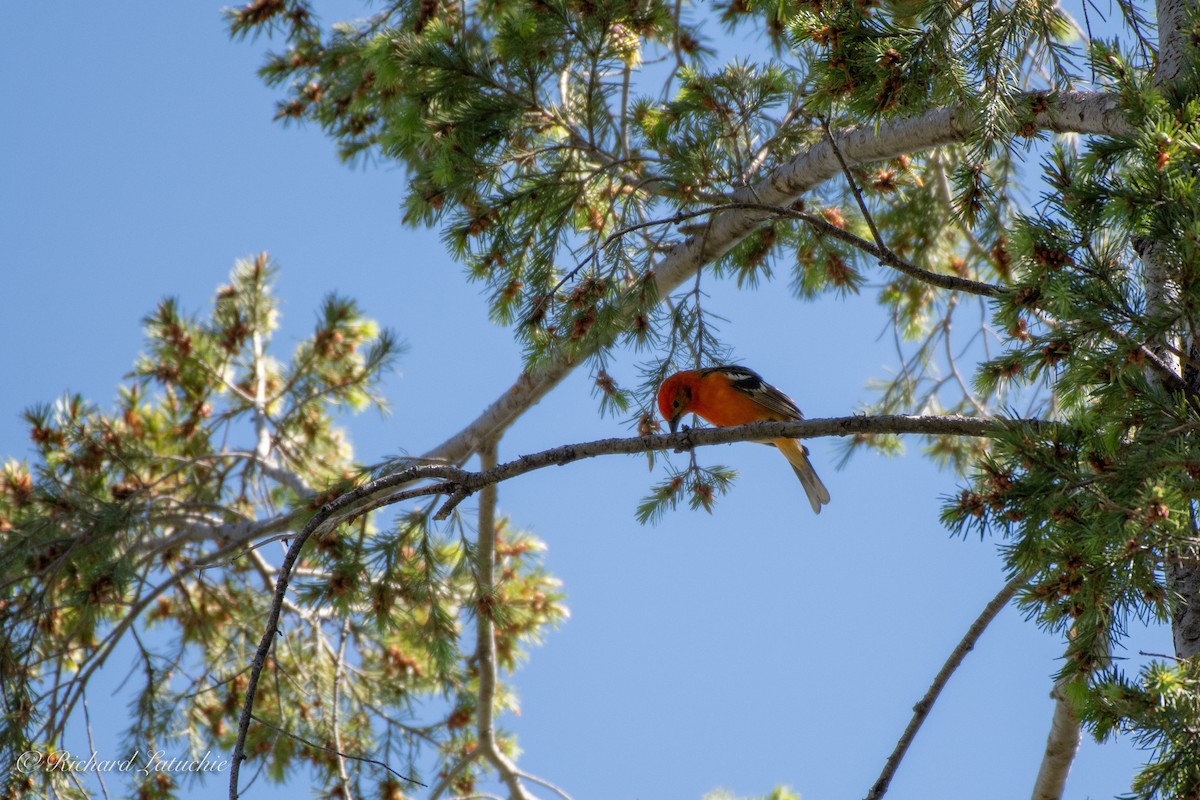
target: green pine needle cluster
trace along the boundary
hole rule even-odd
[[[116,653],[131,651],[139,666],[129,681],[134,700],[124,737],[133,752],[172,747],[188,753],[231,752],[245,699],[247,671],[270,604],[279,556],[268,545],[275,534],[297,530],[319,505],[364,479],[336,415],[384,405],[379,382],[402,350],[394,335],[362,316],[353,302],[331,296],[320,306],[313,330],[284,362],[271,356],[271,335],[278,323],[274,268],[265,255],[239,263],[205,320],[184,313],[173,299],[164,301],[146,320],[146,347],[111,412],[69,395],[26,415],[39,456],[33,466],[9,460],[0,474],[0,581],[0,663],[6,712],[0,727],[0,758],[9,765],[25,750],[54,754],[88,696],[90,677]],[[278,733],[276,727],[310,742],[340,741],[343,753],[369,753],[418,779],[431,761],[472,749],[475,732],[454,715],[479,694],[473,644],[463,631],[483,605],[475,575],[476,555],[455,526],[434,526],[429,506],[388,522],[366,514],[313,541],[299,564],[255,706],[264,723],[251,727],[247,766],[282,782],[304,763],[330,788],[344,784],[339,757]],[[559,584],[540,567],[541,542],[501,521],[494,532],[498,579],[486,605],[495,623],[498,666],[513,671],[546,628],[566,618]],[[5,774],[4,796],[62,796],[73,791],[70,771],[10,771]],[[386,790],[395,779],[351,760],[349,782],[355,792]],[[179,786],[168,772],[140,776],[140,797],[173,797]],[[516,699],[503,685],[495,696],[499,708],[515,708]],[[456,779],[464,787],[474,779],[469,770]]]

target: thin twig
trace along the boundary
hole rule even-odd
[[[981,417],[992,417],[991,412],[977,399],[958,368],[956,359],[952,349],[951,328],[951,318],[956,305],[956,298],[952,297],[948,300],[946,315],[941,325],[943,332],[945,354],[950,372],[960,389],[963,395]]]
[[[477,731],[479,747],[484,757],[489,760],[510,792],[510,800],[529,800],[530,796],[519,778],[516,766],[500,749],[496,739],[494,718],[496,689],[498,681],[496,655],[495,627],[492,615],[496,598],[495,573],[495,550],[497,489],[494,483],[481,489],[477,522],[476,570],[475,576],[478,596],[476,603],[476,656],[479,674],[477,714]],[[496,441],[492,440],[479,449],[480,469],[485,473],[497,467]]]
[[[382,767],[396,777],[404,781],[424,787],[427,785],[406,776],[392,768],[385,762],[368,757],[341,752],[336,749],[315,743],[280,727],[255,715],[251,714],[251,719],[293,740],[313,749],[330,753],[342,759],[350,759]]]
[[[848,184],[865,219],[877,247],[882,250],[895,255],[885,244],[874,220],[866,204],[856,180],[833,135],[826,117],[819,117],[824,132],[842,169]]]
[[[554,792],[565,800],[572,800],[571,796],[561,788],[546,780],[525,772],[517,770],[517,775],[531,782],[536,783]]]
[[[681,22],[681,12],[682,0],[675,0],[673,11],[672,50],[676,63],[676,68],[672,70],[667,82],[668,87],[671,80],[678,71],[686,66],[684,62],[682,53],[680,32]],[[666,96],[664,87],[664,97]]]
[[[880,775],[866,796],[867,800],[878,800],[886,794],[888,787],[908,749],[944,687],[988,626],[1028,580],[1025,576],[1019,576],[1009,581],[985,607],[947,659],[923,698],[914,707],[914,713],[909,723],[886,762]]]
[[[343,669],[345,665],[345,652],[350,630],[350,618],[346,617],[340,630],[340,638],[338,650],[334,659],[334,672],[332,678],[332,696],[330,706],[330,724],[334,739],[339,777],[342,783],[341,790],[343,796],[349,800],[353,800],[353,795],[350,789],[349,775],[346,766],[346,756],[342,753],[343,748],[339,716],[340,692]],[[327,645],[318,623],[312,624],[320,643]]]
[[[91,753],[96,753],[97,749],[93,735],[86,693],[84,693],[81,702],[84,717],[86,736]],[[96,770],[96,775],[103,797],[107,800],[110,798],[108,791],[103,778],[103,770]]]
[[[939,288],[992,298],[1000,296],[1006,289],[995,284],[929,271],[904,260],[885,247],[868,241],[815,215],[792,208],[755,203],[739,202],[728,204],[722,208],[736,208],[765,211],[776,215],[800,220],[824,234],[842,241],[875,257],[882,264],[925,283]]]
[[[720,214],[724,212],[737,210],[766,212],[776,217],[793,218],[804,222],[819,231],[874,256],[880,263],[935,287],[986,297],[997,297],[1005,290],[1001,286],[926,270],[902,259],[888,248],[871,242],[831,223],[821,217],[790,207],[749,201],[718,204],[690,211],[682,211],[670,216],[632,224],[615,231],[578,265],[560,280],[551,294],[555,292],[613,241],[629,233],[648,227],[677,224],[697,217]],[[534,309],[540,308],[544,299]]]

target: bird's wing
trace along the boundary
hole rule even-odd
[[[756,372],[748,368],[735,365],[729,365],[709,368],[701,371],[701,377],[713,373],[720,373],[728,379],[734,388],[743,393],[768,410],[784,419],[803,419],[803,414],[794,402],[783,392],[768,383]]]

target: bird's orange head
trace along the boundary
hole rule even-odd
[[[680,420],[691,408],[695,375],[693,372],[678,372],[668,377],[661,385],[658,394],[658,404],[661,415],[668,423],[672,434],[676,431]]]

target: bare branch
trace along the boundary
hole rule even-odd
[[[1019,576],[1008,582],[986,606],[948,658],[923,697],[914,707],[913,716],[887,761],[880,775],[866,796],[866,800],[878,800],[885,795],[892,779],[908,749],[944,687],[988,626],[1028,580],[1024,576]]]
[[[449,471],[443,467],[437,469],[440,477],[449,477],[452,482],[445,487],[454,493],[435,517],[443,520],[458,502],[486,485],[503,481],[548,466],[559,466],[579,460],[604,455],[637,454],[658,450],[689,450],[696,447],[747,441],[763,441],[778,438],[809,438],[877,434],[907,434],[977,436],[994,435],[1009,425],[1029,425],[1039,428],[1052,428],[1055,423],[1038,420],[1006,421],[954,415],[917,416],[905,415],[879,415],[760,423],[720,428],[697,428],[666,435],[609,439],[557,447],[519,458],[483,472]],[[395,480],[410,481],[413,467],[359,487],[366,493],[375,494],[372,484],[393,486]]]
[[[843,156],[831,131],[827,118],[822,117],[820,121],[825,134],[841,167],[849,187],[864,218],[872,235],[872,239],[880,251],[891,252],[886,246],[862,195],[860,188]]]
[[[333,733],[341,792],[349,800],[353,800],[353,795],[350,790],[349,774],[346,768],[346,759],[342,752],[343,748],[339,710],[341,684],[345,667],[345,652],[350,630],[350,620],[348,616],[343,622],[339,634],[339,646],[334,661],[334,672],[332,678],[332,700],[330,704],[330,725]],[[328,649],[319,625],[313,625],[314,633]]]
[[[552,791],[565,800],[572,800],[571,796],[559,787],[552,783],[536,776],[521,771],[517,771],[518,776],[531,782],[536,783]]]
[[[499,748],[495,734],[494,715],[497,672],[494,622],[492,616],[495,599],[495,556],[494,549],[496,528],[495,513],[497,496],[496,483],[484,487],[480,493],[479,508],[477,521],[476,582],[478,597],[476,604],[477,657],[479,673],[479,687],[477,711],[477,731],[479,747],[484,757],[490,761],[509,790],[510,800],[531,800],[519,777],[517,767]],[[497,468],[496,441],[490,441],[479,450],[481,472],[486,473]]]
[[[1053,716],[1045,750],[1032,794],[1032,800],[1061,800],[1070,768],[1080,744],[1081,734],[1080,721],[1072,706],[1065,696],[1063,682],[1058,681],[1050,694],[1055,703]]]

